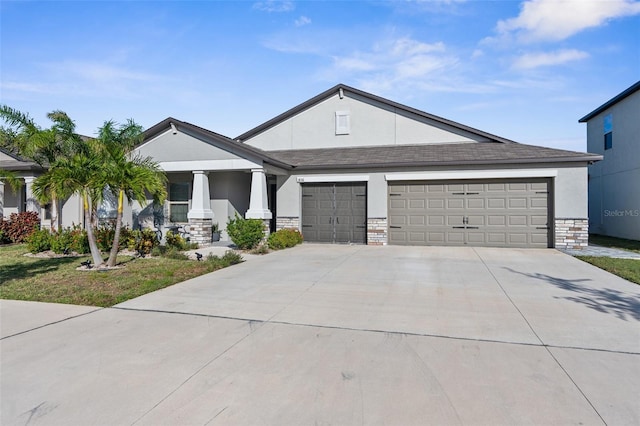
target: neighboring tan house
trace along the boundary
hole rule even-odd
[[[589,166],[589,231],[592,233],[636,240],[640,240],[640,81],[639,81],[582,118],[578,122],[587,123],[587,151],[603,155],[603,160]]]
[[[307,242],[369,244],[579,248],[588,245],[587,166],[603,158],[599,155],[520,144],[344,85],[338,85],[233,139],[171,117],[146,130],[144,142],[135,148],[135,154],[152,157],[168,175],[168,201],[162,206],[132,204],[124,211],[124,220],[130,227],[168,227],[188,224],[192,240],[201,244],[211,243],[211,225],[217,223],[224,232],[229,219],[236,215],[263,220],[271,232],[283,228],[298,228]],[[4,189],[4,213],[33,209],[47,215],[30,197],[30,183],[40,170],[30,163],[3,152],[0,167],[19,171],[27,183],[18,195]],[[81,223],[81,208],[75,197],[62,204],[62,225]],[[109,217],[109,202],[103,204],[101,216]]]
[[[167,173],[169,181],[169,199],[161,209],[143,208],[134,203],[127,218],[133,226],[149,226],[158,219],[166,225],[190,223],[193,240],[208,244],[211,224],[218,223],[223,231],[228,220],[236,214],[264,220],[271,229],[298,228],[308,242],[371,244],[565,248],[587,246],[587,165],[601,159],[600,155],[524,145],[343,85],[338,85],[233,139],[173,118],[168,118],[147,130],[145,141],[136,149],[137,153],[154,158]]]

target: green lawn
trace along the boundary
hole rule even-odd
[[[224,267],[234,262],[226,257],[203,261],[183,260],[164,258],[146,258],[118,257],[121,269],[106,271],[80,271],[76,270],[80,263],[90,257],[39,258],[23,256],[27,252],[26,245],[0,246],[0,298],[7,299],[36,301],[107,307],[124,301]]]
[[[635,283],[640,284],[640,260],[634,259],[619,259],[604,257],[582,256],[577,256],[578,259],[582,260],[621,277]],[[592,234],[589,237],[589,243],[607,247],[620,249],[640,253],[640,241],[631,240]]]

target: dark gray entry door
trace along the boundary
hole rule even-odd
[[[305,241],[314,242],[339,243],[355,243],[364,244],[366,240],[366,183],[314,183],[302,185],[302,231]]]

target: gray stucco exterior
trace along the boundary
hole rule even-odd
[[[580,120],[587,123],[587,147],[589,152],[603,155],[603,160],[589,166],[588,172],[589,220],[589,229],[591,233],[636,240],[640,240],[640,81]],[[611,148],[605,149],[604,136],[611,131]]]
[[[390,184],[400,181],[427,182],[479,181],[544,180],[547,191],[542,191],[548,210],[548,247],[580,247],[587,245],[587,164],[602,158],[597,155],[525,145],[390,101],[344,85],[338,85],[247,132],[233,139],[173,118],[167,118],[145,132],[145,138],[133,154],[153,158],[166,173],[169,183],[169,198],[163,207],[133,205],[125,210],[125,224],[146,227],[188,225],[197,230],[195,242],[209,245],[211,225],[218,223],[223,239],[229,238],[224,231],[229,219],[237,215],[263,220],[270,229],[303,228],[303,185],[365,185],[366,207],[366,224],[359,224],[360,229],[366,226],[366,244],[388,244]],[[182,190],[182,200],[172,199],[171,186]],[[180,216],[181,223],[171,223],[170,218]],[[181,215],[172,215],[172,209],[182,209]],[[71,216],[73,208],[65,206]]]

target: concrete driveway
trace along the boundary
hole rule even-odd
[[[186,424],[273,424],[281,425],[340,424],[640,424],[640,287],[554,250],[524,250],[477,248],[332,246],[308,244],[278,252],[105,309],[6,301],[0,302],[2,326],[0,388],[1,424],[124,424],[129,425]]]

